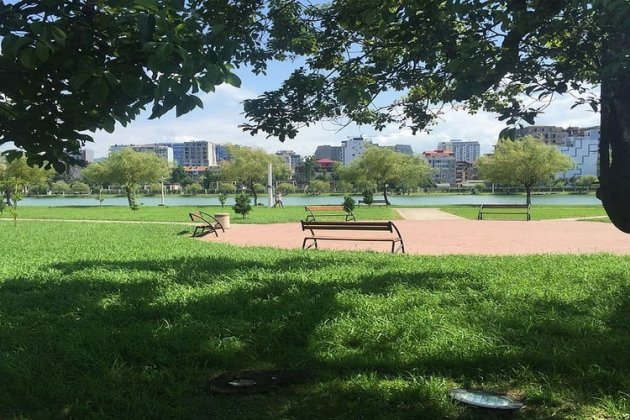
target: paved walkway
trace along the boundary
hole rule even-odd
[[[463,220],[463,218],[440,210],[436,208],[398,208],[394,210],[400,214],[403,219],[408,220]]]
[[[630,235],[622,233],[609,223],[567,220],[519,221],[472,220],[457,218],[457,220],[432,212],[424,211],[429,209],[417,209],[423,211],[415,213],[420,220],[397,220],[395,223],[402,235],[407,253],[425,255],[465,254],[472,255],[572,254],[604,252],[630,256]],[[266,246],[290,249],[301,248],[305,233],[301,229],[299,222],[291,223],[260,225],[234,225],[224,233],[220,233],[218,238],[213,235],[206,235],[203,240],[232,244],[242,246]],[[371,242],[324,241],[319,248],[347,250],[363,250],[388,251],[388,244]],[[435,216],[446,217],[443,219],[430,218]],[[406,216],[411,217],[412,212],[405,212]]]

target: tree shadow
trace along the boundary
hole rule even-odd
[[[545,298],[532,298],[519,302],[520,312],[510,305],[501,306],[506,296],[489,287],[487,282],[466,271],[421,268],[406,273],[386,268],[349,279],[327,274],[353,265],[352,256],[293,252],[268,260],[247,260],[224,255],[157,260],[60,262],[42,268],[43,275],[7,280],[0,284],[0,351],[6,363],[0,363],[0,383],[7,392],[0,396],[0,416],[55,417],[65,413],[71,417],[108,416],[144,416],[220,418],[228,413],[235,419],[249,416],[292,418],[447,418],[477,416],[452,404],[446,397],[437,400],[435,389],[445,391],[453,384],[476,387],[487,379],[516,389],[536,380],[521,372],[537,372],[582,400],[596,399],[591,386],[610,396],[628,389],[629,359],[612,356],[629,348],[630,304],[626,288],[618,291],[622,304],[608,315],[605,326],[592,322],[589,310],[596,303],[587,298],[578,304]],[[315,373],[318,382],[271,395],[241,397],[206,395],[204,379],[225,369],[310,367]],[[337,327],[345,320],[360,320],[363,316],[367,321],[357,335],[374,333],[373,339],[356,339],[349,330]],[[434,333],[457,321],[466,321],[451,334],[440,335],[452,341],[429,347]],[[387,321],[407,314],[425,316],[427,308],[436,312],[436,317],[423,319],[423,324]],[[385,303],[382,308],[359,310],[348,297]],[[453,305],[462,305],[463,318],[449,314]],[[403,291],[410,296],[390,304]],[[466,339],[478,339],[471,352]],[[435,384],[422,378],[443,378]],[[529,401],[535,407],[549,401]],[[375,265],[383,257],[375,255]]]

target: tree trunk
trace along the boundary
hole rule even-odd
[[[609,35],[604,47],[601,72],[601,96],[600,169],[600,187],[597,192],[597,196],[602,202],[603,206],[614,225],[623,232],[630,233],[630,71],[627,58],[614,55],[627,50],[630,46],[630,34],[625,33],[617,18],[604,12],[605,27]],[[611,19],[606,22],[607,17]]]
[[[387,186],[384,186],[383,191],[383,192],[385,203],[388,207],[390,204],[387,193]]]
[[[532,187],[527,185],[525,185],[526,197],[526,203],[527,205],[531,205],[531,191]]]
[[[254,206],[257,206],[257,194],[255,190],[255,187],[253,182],[250,182],[250,189],[252,194],[254,198]]]
[[[136,211],[137,207],[135,193],[134,188],[131,186],[127,185],[125,186],[125,190],[128,200],[129,208]]]

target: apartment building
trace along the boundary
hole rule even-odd
[[[291,150],[281,150],[274,153],[280,157],[290,166],[292,174],[294,172],[296,167],[303,161],[302,157]]]
[[[423,157],[433,169],[433,181],[437,184],[443,184],[456,185],[456,162],[453,151],[435,150],[432,151],[427,151],[423,152]]]
[[[341,146],[342,150],[342,162],[344,166],[348,166],[353,160],[362,155],[365,150],[368,146],[373,143],[369,140],[365,139],[361,136],[362,137],[350,137],[346,140],[342,142]]]
[[[174,153],[173,148],[166,145],[158,144],[145,144],[143,145],[114,145],[109,147],[109,155],[116,153],[126,148],[130,148],[135,151],[139,152],[148,153],[152,153],[166,160],[170,164],[172,164],[174,160]]]
[[[454,139],[446,142],[439,142],[437,146],[437,150],[449,151],[454,153],[455,160],[458,162],[466,162],[473,163],[480,157],[480,143],[477,141],[466,141],[458,139]]]
[[[343,162],[343,150],[341,146],[321,145],[317,147],[314,156],[313,156],[315,160],[326,159],[338,162]]]
[[[547,144],[552,144],[565,147],[567,138],[569,136],[569,132],[561,127],[553,126],[538,126],[534,125],[517,129],[515,133],[515,137],[523,137],[529,135],[540,138]]]
[[[600,127],[596,127],[584,128],[580,129],[572,128],[566,140],[566,145],[559,147],[560,152],[572,159],[574,163],[574,167],[567,171],[558,174],[557,177],[566,179],[586,175],[598,176],[598,166]]]

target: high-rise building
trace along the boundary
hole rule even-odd
[[[211,142],[201,140],[199,141],[191,141],[179,143],[162,143],[168,145],[173,148],[173,153],[175,161],[182,166],[216,166],[217,162],[215,150],[215,145]]]
[[[408,155],[413,156],[413,150],[411,146],[412,145],[408,145],[396,144],[398,145],[390,146],[382,146],[385,148],[393,150],[399,153],[405,154]]]
[[[114,145],[109,147],[109,154],[116,153],[126,148],[130,148],[137,152],[148,153],[152,153],[166,160],[169,164],[173,162],[174,156],[173,149],[167,145],[161,144],[145,144],[143,145]]]
[[[480,143],[477,141],[465,141],[457,139],[454,139],[446,142],[439,142],[437,146],[437,150],[449,151],[454,153],[455,160],[459,162],[460,161],[473,163],[480,157]]]
[[[343,141],[341,146],[342,150],[342,161],[345,166],[349,165],[353,160],[362,155],[368,145],[373,143],[369,140],[367,140],[362,137],[349,137],[347,140]]]
[[[275,154],[281,157],[290,167],[292,172],[294,172],[296,167],[302,162],[302,157],[293,151],[289,150],[282,150],[275,153]]]
[[[557,175],[557,177],[566,179],[586,175],[598,176],[598,160],[600,132],[600,126],[585,128],[580,129],[574,128],[567,130],[570,135],[566,137],[566,145],[559,147],[560,152],[569,157],[573,160],[574,164],[573,168]]]
[[[567,137],[569,136],[569,132],[561,127],[553,126],[538,126],[534,125],[521,128],[516,130],[515,135],[516,138],[528,135],[542,139],[545,144],[553,144],[561,146],[565,146]]]
[[[317,147],[317,148],[313,157],[316,160],[322,159],[326,159],[338,162],[343,162],[343,150],[341,146],[321,145]]]
[[[427,151],[423,152],[423,157],[433,169],[433,179],[436,184],[445,184],[454,185],[456,181],[456,162],[453,151],[434,150],[432,151]]]
[[[217,164],[218,163],[223,161],[227,161],[231,159],[231,157],[226,146],[225,145],[215,144],[215,152]]]

